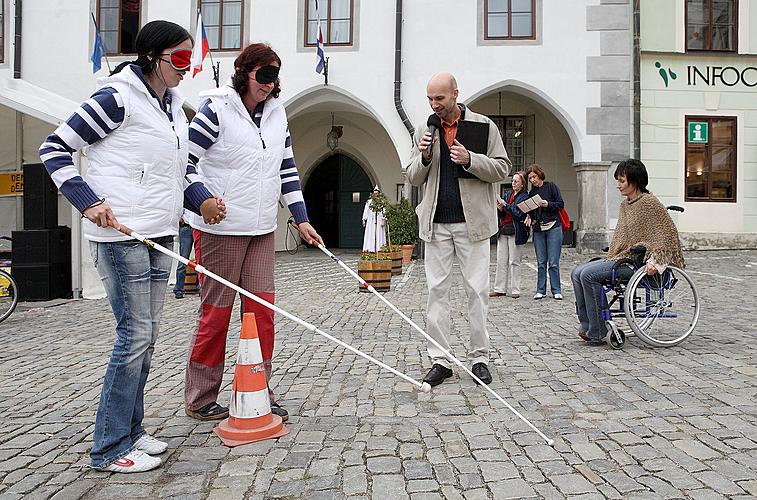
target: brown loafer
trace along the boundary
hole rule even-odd
[[[494,291],[490,291],[488,295],[490,296],[488,297],[493,297],[506,296],[506,293],[498,292]]]

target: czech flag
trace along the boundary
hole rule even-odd
[[[209,51],[209,44],[202,21],[201,14],[198,12],[197,31],[196,29],[195,43],[191,58],[191,63],[193,70],[193,77],[203,69],[203,61]]]
[[[323,74],[325,67],[326,62],[323,47],[323,39],[321,27],[320,17],[318,9],[318,2],[319,1],[315,0],[315,5],[317,24],[318,33],[317,34],[317,49],[316,47],[317,58],[316,73]]]

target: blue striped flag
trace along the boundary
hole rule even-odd
[[[94,14],[91,13],[92,18],[95,28],[95,37],[91,59],[93,66],[93,73],[97,73],[101,69],[102,65],[102,58],[105,52],[104,46],[102,40],[97,22],[96,21]]]
[[[317,23],[317,47],[316,51],[317,55],[317,64],[315,69],[317,73],[322,74],[324,73],[326,63],[325,58],[323,47],[323,39],[320,18],[318,7],[318,0],[315,0],[315,7]]]

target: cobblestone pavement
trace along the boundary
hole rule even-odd
[[[103,372],[112,343],[113,319],[105,300],[69,301],[50,307],[23,307],[0,327],[0,413],[0,497],[5,498],[314,498],[550,498],[744,498],[757,496],[757,354],[753,348],[757,251],[687,253],[688,264],[702,297],[703,311],[697,332],[679,348],[653,349],[631,338],[623,351],[587,347],[577,338],[572,291],[566,284],[564,301],[530,299],[535,276],[533,255],[526,256],[521,299],[492,298],[489,319],[492,346],[493,388],[556,442],[553,450],[495,400],[460,372],[428,394],[418,393],[413,386],[283,318],[277,318],[278,341],[273,385],[291,416],[287,437],[230,449],[222,446],[209,425],[185,417],[182,401],[186,348],[198,304],[196,295],[178,301],[169,294],[146,397],[146,428],[171,444],[160,470],[131,475],[106,474],[85,468]],[[304,250],[293,256],[279,254],[277,267],[278,305],[419,380],[429,367],[423,339],[372,295],[356,292],[357,284],[317,250]],[[421,326],[425,325],[425,283],[422,262],[415,262],[393,281],[393,290],[385,296]],[[467,334],[464,290],[457,271],[452,290],[453,348],[464,357]],[[220,402],[227,402],[240,323],[236,318],[229,336],[227,373]],[[563,257],[563,281],[569,282],[569,269],[583,258],[568,250]],[[345,260],[354,265],[355,255],[344,254]]]

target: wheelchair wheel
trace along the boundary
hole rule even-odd
[[[699,296],[692,280],[682,269],[670,266],[663,273],[647,276],[645,266],[638,269],[631,278],[626,289],[624,307],[626,318],[632,331],[645,342],[656,347],[668,347],[678,345],[692,333],[698,321],[700,310]]]
[[[18,300],[18,289],[15,281],[11,275],[0,269],[0,322],[1,322],[10,316],[16,307]]]
[[[618,328],[614,321],[606,321],[607,329],[608,331],[607,336],[607,340],[608,344],[613,348],[611,349],[619,350],[623,348],[625,343],[626,338],[624,332]]]

